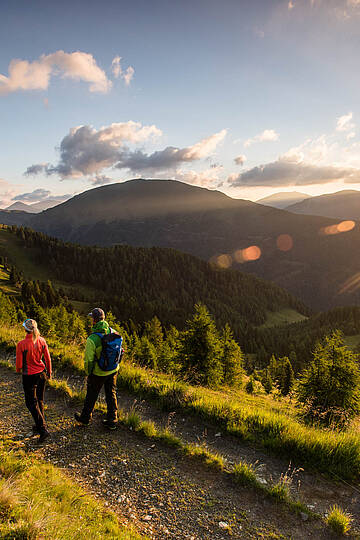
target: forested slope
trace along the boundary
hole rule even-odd
[[[265,322],[268,311],[276,311],[286,306],[306,315],[310,312],[302,303],[276,285],[237,271],[220,269],[194,257],[171,249],[157,248],[135,248],[128,246],[118,246],[111,248],[98,248],[73,245],[27,229],[12,228],[23,248],[43,266],[47,266],[57,278],[70,283],[78,283],[90,286],[101,292],[102,296],[99,300],[112,310],[121,321],[131,319],[137,323],[141,323],[156,315],[165,325],[172,324],[182,326],[193,311],[194,304],[200,301],[206,304],[218,323],[223,325],[229,323],[237,336],[245,336],[252,328]],[[86,300],[80,293],[79,300]]]

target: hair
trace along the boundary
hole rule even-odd
[[[40,333],[38,329],[36,321],[32,319],[27,319],[23,325],[27,333],[28,334],[32,334],[32,339],[35,344],[40,336]],[[30,322],[30,327],[29,329],[26,325],[27,322]]]
[[[32,335],[32,339],[35,344],[40,336],[40,333],[38,329],[39,328],[34,328],[36,329],[33,329],[31,333]]]

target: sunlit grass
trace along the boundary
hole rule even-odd
[[[343,535],[350,531],[351,523],[352,519],[350,515],[342,510],[338,505],[333,505],[330,509],[329,513],[326,519],[328,526],[338,535]]]
[[[216,391],[200,387],[194,387],[175,380],[170,376],[130,365],[124,362],[120,367],[118,378],[119,388],[125,388],[136,395],[149,398],[167,410],[179,410],[200,416],[215,423],[224,430],[242,439],[262,446],[272,453],[289,458],[296,464],[314,469],[346,479],[358,479],[360,475],[360,440],[357,432],[359,419],[355,421],[347,432],[340,432],[308,426],[300,422],[297,418],[295,409],[288,399],[276,400],[270,396],[260,395],[251,396],[240,390],[235,392],[225,391]],[[83,350],[78,344],[66,345],[48,339],[55,366],[59,369],[63,367],[83,373]],[[23,337],[21,328],[10,328],[0,327],[0,344],[13,354],[16,342]]]
[[[106,509],[90,495],[68,478],[54,466],[42,463],[34,458],[25,455],[20,451],[9,451],[11,444],[8,440],[7,444],[0,443],[0,469],[2,477],[0,481],[0,538],[7,539],[34,539],[41,538],[51,540],[57,538],[100,539],[104,538],[111,539],[116,538],[124,540],[140,539],[140,536],[133,531],[120,525],[115,515]]]

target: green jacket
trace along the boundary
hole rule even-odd
[[[101,340],[99,336],[95,334],[91,334],[87,339],[85,349],[84,364],[84,368],[87,375],[91,374],[102,376],[110,375],[118,371],[119,366],[115,369],[111,371],[105,371],[101,370],[99,366],[97,361],[100,357],[102,349]],[[97,332],[105,334],[109,334],[111,330],[107,322],[105,321],[100,321],[92,327],[92,332]]]

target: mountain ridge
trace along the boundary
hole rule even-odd
[[[302,215],[240,199],[232,199],[223,193],[171,180],[157,180],[135,179],[126,182],[93,188],[53,208],[30,217],[26,224],[36,230],[63,240],[85,245],[111,246],[124,245],[139,247],[167,247],[243,271],[274,282],[287,290],[315,310],[324,310],[341,305],[360,304],[360,291],[352,281],[357,274],[360,266],[360,255],[352,246],[360,244],[360,230],[358,225],[345,234],[337,230],[338,221],[330,218]],[[330,229],[340,234],[327,234]],[[250,247],[250,258],[245,250]]]
[[[296,192],[279,192],[263,198],[256,201],[256,203],[270,206],[281,209],[285,209],[287,207],[291,204],[295,204],[312,197],[306,193]]]
[[[336,219],[351,220],[360,220],[360,192],[356,190],[342,190],[335,193],[319,195],[288,206],[285,208],[287,211],[300,214],[315,215]]]

